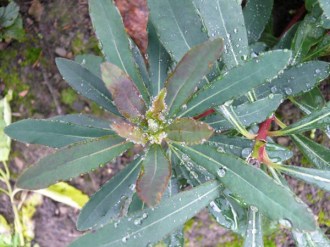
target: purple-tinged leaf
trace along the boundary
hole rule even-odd
[[[121,114],[125,117],[134,121],[143,118],[146,109],[145,104],[143,100],[141,95],[136,86],[129,76],[117,66],[107,62],[106,62],[101,65],[102,78],[110,91],[114,100],[116,106]]]
[[[213,128],[207,124],[206,123],[195,120],[192,118],[180,118],[175,120],[168,126],[166,130],[167,136],[168,139],[173,141],[185,143],[185,144],[190,145],[200,144],[206,141],[211,137],[214,132]]]
[[[149,206],[153,206],[157,205],[160,201],[163,194],[167,186],[171,173],[171,166],[170,162],[165,155],[160,145],[152,145],[147,153],[142,165],[142,169],[139,177],[137,181],[137,187],[136,185],[137,192],[141,200]]]
[[[143,131],[138,127],[134,125],[123,120],[119,122],[117,121],[111,124],[111,128],[120,136],[136,144],[142,144],[142,145],[146,144],[147,141],[143,134]]]

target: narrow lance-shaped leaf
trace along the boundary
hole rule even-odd
[[[284,34],[280,39],[277,44],[272,48],[274,49],[289,49],[291,48],[291,44],[296,32],[298,27],[299,27],[299,23],[300,22],[296,23],[287,31]]]
[[[86,204],[89,199],[88,196],[81,191],[69,184],[64,182],[60,182],[49,187],[48,188],[35,191],[35,192],[47,197],[48,197],[56,201],[70,206],[74,208],[80,209]]]
[[[126,200],[132,196],[135,190],[135,183],[139,173],[142,161],[139,157],[138,159],[127,165],[127,166],[112,178],[98,191],[90,198],[89,202],[85,205],[80,213],[77,223],[78,230],[86,230],[90,228],[97,228],[102,226],[106,224],[112,220],[117,219],[121,216],[120,213],[122,207]]]
[[[215,135],[210,138],[210,140],[204,144],[214,147],[219,152],[229,153],[242,158],[247,158],[252,152],[253,145],[253,141],[247,139],[242,137],[230,137],[223,135]],[[267,142],[266,147],[267,152],[270,158],[274,162],[279,162],[277,163],[283,162],[291,158],[293,154],[290,150],[274,143]]]
[[[326,147],[317,143],[302,135],[291,135],[291,138],[295,144],[308,160],[316,167],[320,169],[330,170],[330,150]]]
[[[199,13],[203,20],[207,29],[209,37],[221,37],[224,39],[225,51],[223,56],[225,64],[225,69],[228,70],[238,65],[243,63],[243,58],[249,54],[248,46],[248,42],[246,30],[241,5],[236,2],[238,1],[218,0],[213,1],[193,0],[198,9]],[[235,18],[231,17],[235,16]]]
[[[170,162],[165,155],[160,145],[152,145],[149,149],[143,161],[142,165],[142,169],[136,184],[136,189],[139,196],[148,206],[153,206],[157,205],[160,201],[163,194],[167,186],[171,173],[171,166]]]
[[[304,18],[304,20],[300,23],[294,38],[292,42],[291,49],[293,50],[294,56],[292,64],[300,63],[298,62],[304,61],[304,59],[312,49],[316,45],[320,42],[326,30],[322,27],[319,18],[315,18],[312,14],[307,14]]]
[[[188,145],[200,144],[204,142],[209,139],[212,135],[214,131],[213,130],[209,125],[203,122],[198,121],[191,118],[179,118],[177,119],[176,119],[166,128],[167,138],[171,141],[186,143]]]
[[[246,127],[252,125],[250,124],[259,123],[263,121],[268,117],[269,117],[271,113],[275,111],[283,99],[281,95],[273,95],[273,94],[268,97],[252,102],[247,102],[238,106],[233,109],[235,115],[237,119],[242,125]],[[216,113],[210,116],[205,118],[204,121],[210,125],[218,130],[227,130],[235,127],[222,115],[217,110]],[[218,108],[215,109],[218,110]]]
[[[245,206],[242,205],[236,201],[225,195],[225,193],[222,189],[217,198],[209,204],[208,209],[209,211],[217,222],[224,227],[242,235],[244,235],[246,230],[247,218]],[[187,180],[189,184],[195,187],[200,185],[214,178],[214,176],[207,172],[204,168],[193,163],[190,159],[188,155],[183,153],[178,150],[173,150],[174,155],[178,159],[182,161],[177,167],[182,173],[183,177]],[[172,164],[175,164],[174,160]],[[176,161],[177,164],[180,161]]]
[[[101,73],[100,66],[104,61],[102,57],[97,56],[90,54],[86,54],[82,55],[79,55],[75,57],[75,61],[88,70],[101,79]]]
[[[305,114],[309,115],[310,114],[314,111],[321,109],[326,103],[321,91],[318,87],[316,87],[311,90],[305,93],[296,99],[292,97],[289,98],[291,102],[292,102],[302,110]]]
[[[296,178],[304,181],[313,185],[318,186],[318,187],[327,191],[330,191],[330,171],[308,168],[292,166],[279,165],[277,168],[279,170],[283,173]]]
[[[316,226],[314,216],[310,214],[306,205],[296,200],[293,193],[276,182],[261,170],[247,164],[242,160],[231,155],[220,153],[215,150],[204,145],[194,146],[194,148],[172,144],[176,148],[187,154],[195,163],[204,167],[212,174],[218,178],[229,190],[238,195],[247,203],[256,207],[266,216],[274,220],[279,220],[284,219],[289,220],[293,227],[305,230],[314,230]]]
[[[218,196],[220,184],[214,181],[212,181],[187,191],[183,192],[166,199],[158,206],[154,208],[148,208],[134,215],[130,215],[121,219],[120,222],[110,223],[96,232],[88,233],[71,244],[70,247],[85,247],[93,246],[114,247],[125,246],[130,247],[143,246],[157,242],[171,232],[176,229],[202,209]]]
[[[319,247],[330,246],[330,242],[328,238],[319,227],[317,230],[313,231],[301,231],[294,229],[292,232],[292,234],[296,243],[298,247]]]
[[[282,130],[270,132],[270,135],[274,136],[279,135],[290,135],[299,133],[307,131],[312,129],[321,128],[330,125],[330,102],[325,105],[326,106],[319,110],[314,112],[298,121],[282,129]]]
[[[120,155],[134,144],[126,142],[123,139],[117,136],[107,136],[98,139],[94,139],[91,141],[87,141],[72,145],[42,159],[36,164],[25,171],[19,178],[17,182],[17,188],[30,189],[32,190],[44,188],[61,180],[66,180],[84,173],[88,172]]]
[[[206,31],[203,32],[204,28],[201,20],[198,15],[192,2],[193,1],[162,0],[164,1],[154,0],[149,0],[148,4],[150,11],[150,19],[155,28],[161,42],[175,62],[178,62],[182,58],[184,54],[194,46],[200,44],[208,39]]]
[[[273,6],[273,0],[249,0],[243,10],[244,19],[247,32],[248,38],[250,44],[258,41],[268,22],[269,18],[270,18]]]
[[[11,139],[5,134],[4,130],[6,126],[10,125],[12,116],[11,115],[11,108],[9,103],[12,98],[12,91],[10,90],[4,98],[0,100],[0,162],[4,162],[8,160],[11,149]]]
[[[23,120],[16,122],[9,126],[5,129],[5,133],[14,139],[19,140],[23,142],[34,144],[40,144],[56,148],[63,147],[70,144],[88,139],[100,137],[113,134],[115,133],[109,127],[105,128],[102,128],[73,123],[69,121],[62,120],[58,118],[52,118],[44,120],[40,119],[29,119]]]
[[[147,50],[149,66],[149,71],[151,83],[151,91],[153,96],[156,96],[164,86],[164,83],[167,77],[168,71],[170,68],[171,63],[171,59],[169,55],[161,43],[157,35],[154,27],[150,21],[147,28],[149,28],[148,35],[148,50]]]
[[[121,137],[125,138],[127,140],[132,142],[136,144],[140,144],[145,145],[147,142],[147,140],[142,130],[137,126],[125,121],[117,121],[111,124],[111,128]]]
[[[303,93],[312,89],[316,85],[323,80],[328,77],[329,73],[329,63],[321,61],[313,61],[309,62],[303,63],[285,70],[283,74],[278,76],[279,77],[275,79],[268,83],[264,84],[256,88],[255,91],[257,98],[262,98],[267,97],[270,93],[277,94],[281,94],[286,97],[289,96],[295,96]]]
[[[121,114],[125,117],[134,121],[142,118],[146,110],[145,104],[139,91],[129,76],[117,66],[107,62],[101,65],[101,69],[102,77],[106,85],[109,89],[111,93],[114,100],[116,106]]]
[[[105,86],[103,81],[98,77],[78,63],[73,61],[61,58],[57,58],[56,61],[57,66],[64,80],[66,80],[70,85],[73,88],[79,93],[89,99],[93,101],[105,109],[115,114],[119,114],[118,113],[117,109],[112,102],[112,98],[110,93]]]
[[[322,8],[324,14],[329,21],[330,19],[330,1],[328,0],[318,0],[319,3],[321,8]]]
[[[80,114],[74,114],[60,115],[49,118],[56,121],[61,121],[70,123],[83,126],[86,127],[91,127],[104,129],[108,129],[110,128],[108,120],[103,119],[90,115],[84,114],[78,113]]]
[[[200,45],[196,46],[189,50],[178,64],[175,69],[173,73],[169,76],[165,84],[167,91],[166,103],[167,103],[169,110],[169,115],[171,116],[175,114],[179,109],[188,99],[192,94],[202,78],[204,76],[208,73],[212,66],[220,56],[222,52],[223,48],[223,39],[216,39],[211,41],[207,41]]]
[[[264,83],[268,80],[270,80],[277,76],[286,66],[289,62],[291,56],[291,52],[282,50],[278,50],[265,53],[254,59],[247,62],[241,66],[232,69],[221,78],[213,82],[196,93],[196,94],[187,104],[186,109],[182,109],[178,116],[193,116],[201,113],[210,107],[220,105],[231,99],[236,98],[246,93],[255,87]]]
[[[249,210],[249,214],[248,227],[246,231],[246,234],[244,243],[244,247],[264,247],[263,240],[262,225],[261,220],[261,216],[259,210],[254,206],[250,206]]]
[[[137,69],[132,52],[130,48],[129,40],[120,14],[113,1],[111,0],[91,0],[89,3],[90,14],[93,25],[101,46],[101,49],[107,61],[117,66],[130,76],[141,93],[146,102],[149,98],[147,89]]]

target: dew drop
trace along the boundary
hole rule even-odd
[[[242,149],[242,150],[241,154],[243,158],[245,158],[249,156],[252,151],[252,149],[250,148],[246,148]]]
[[[272,86],[271,88],[271,92],[274,93],[278,92],[277,91],[277,87],[276,86]]]
[[[225,152],[223,147],[219,146],[217,149],[218,152],[223,153]]]
[[[280,221],[279,219],[279,223],[285,227],[290,228],[292,228],[292,224],[289,220],[285,219],[281,219]]]
[[[217,171],[217,175],[222,178],[223,177],[225,176],[226,172],[227,171],[223,168],[219,168]]]
[[[315,72],[317,74],[318,74],[322,71],[320,69],[316,69]]]
[[[181,108],[182,110],[186,110],[187,109],[187,105],[185,104],[181,106]]]
[[[290,88],[285,88],[284,90],[287,95],[291,95],[292,93],[292,89]]]
[[[250,206],[251,211],[256,212],[258,212],[258,208],[254,206]]]

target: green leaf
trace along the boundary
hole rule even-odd
[[[101,79],[101,72],[100,67],[101,65],[104,61],[102,57],[97,56],[90,54],[85,54],[83,55],[79,55],[75,57],[75,61],[88,70]]]
[[[161,42],[175,62],[179,61],[187,51],[191,49],[192,47],[202,43],[208,39],[205,29],[196,11],[192,1],[187,1],[165,0],[161,1],[157,0],[149,0],[148,4],[150,11],[150,19],[155,28]]]
[[[330,1],[328,0],[318,0],[319,3],[321,8],[322,8],[324,14],[329,21],[330,17]]]
[[[293,140],[294,144],[298,146],[299,149],[309,161],[312,164],[316,167],[320,169],[330,170],[330,150],[324,146],[317,143],[307,138],[302,135],[291,135],[291,139]]]
[[[326,103],[321,91],[320,90],[318,87],[316,87],[312,89],[312,90],[305,93],[301,96],[296,99],[290,98],[290,99],[294,104],[298,106],[300,110],[302,110],[306,115],[310,114],[314,111],[321,109],[325,104]]]
[[[115,114],[119,114],[116,108],[112,102],[112,98],[110,93],[105,86],[103,81],[91,72],[79,64],[73,61],[62,58],[57,58],[56,63],[59,70],[64,79],[69,83],[71,87],[84,96],[89,99],[92,100],[105,109]]]
[[[169,55],[159,40],[158,35],[157,37],[156,31],[152,23],[147,24],[149,28],[148,35],[148,50],[147,50],[149,65],[149,71],[151,83],[151,90],[153,96],[157,96],[160,91],[164,86],[164,83],[167,77],[168,71],[171,65],[171,59]]]
[[[114,100],[115,104],[119,111],[124,117],[129,119],[135,121],[142,118],[146,110],[145,103],[138,89],[134,83],[128,75],[118,67],[116,65],[106,62],[101,65],[101,69],[102,77],[106,85],[110,91]]]
[[[32,190],[44,188],[61,180],[66,180],[79,175],[90,171],[120,155],[134,144],[126,142],[123,139],[117,136],[107,136],[101,138],[74,144],[42,159],[36,164],[25,171],[19,178],[16,184],[18,188],[28,189]]]
[[[330,171],[308,168],[292,166],[278,165],[280,166],[276,167],[277,169],[286,174],[290,176],[306,182],[313,185],[317,186],[322,189],[328,191],[330,191]]]
[[[164,151],[162,150],[161,146],[157,145],[152,145],[149,149],[143,161],[142,165],[142,169],[136,184],[136,189],[138,194],[140,198],[144,202],[149,206],[153,206],[157,205],[160,201],[163,194],[167,186],[171,173],[171,164],[165,155]]]
[[[230,137],[223,135],[213,135],[210,139],[206,144],[214,148],[219,152],[229,153],[234,155],[245,159],[252,153],[253,145],[253,141],[247,139],[242,137]],[[283,162],[291,158],[293,154],[290,150],[280,145],[274,144],[276,143],[267,142],[266,147],[267,152],[270,158],[274,162]]]
[[[14,24],[14,23],[18,17],[19,13],[19,6],[13,1],[12,1],[5,7],[0,8],[0,27],[3,28],[7,28]]]
[[[156,242],[164,237],[176,229],[202,209],[212,200],[216,198],[218,194],[220,185],[216,181],[211,181],[195,188],[178,194],[172,197],[166,199],[158,206],[154,208],[148,208],[134,215],[130,215],[121,219],[120,222],[109,224],[97,231],[85,235],[71,244],[70,247],[100,246],[107,247],[127,246],[128,247],[145,246]]]
[[[312,61],[310,62],[306,62],[290,68],[284,71],[284,73],[280,75],[269,83],[264,84],[256,88],[255,91],[258,98],[262,98],[266,97],[271,94],[281,94],[285,96],[295,96],[302,93],[310,90],[323,80],[328,77],[329,73],[329,63],[324,62],[320,61]]]
[[[316,58],[329,55],[330,53],[330,36],[326,33],[318,43],[315,47],[313,47],[309,53],[304,57],[304,61],[316,59]]]
[[[307,231],[302,231],[294,230],[293,229],[292,234],[297,245],[297,247],[321,247],[330,246],[330,242],[328,238],[323,232],[321,229],[317,229],[317,230],[309,232]]]
[[[257,58],[249,61],[242,65],[232,69],[221,78],[213,82],[208,86],[201,89],[196,94],[187,104],[187,109],[180,112],[179,116],[192,116],[200,114],[210,107],[220,105],[231,99],[236,98],[246,93],[255,87],[272,79],[280,73],[280,71],[284,69],[289,62],[291,56],[291,52],[283,50],[278,50],[265,53],[261,55]]]
[[[258,41],[267,24],[272,12],[273,4],[273,0],[249,0],[243,10],[244,19],[248,37],[248,40],[250,44]]]
[[[247,216],[245,207],[236,200],[227,189],[225,190],[222,189],[219,196],[213,201],[209,204],[208,209],[216,221],[221,225],[239,234],[244,235],[245,233],[247,222]],[[178,165],[173,167],[179,169],[180,169],[182,176],[187,180],[189,184],[195,187],[200,185],[214,178],[214,176],[209,173],[202,167],[197,165],[192,162],[187,154],[183,153],[178,150],[173,150],[174,154],[172,158],[176,158],[171,162]]]
[[[212,66],[220,56],[222,52],[223,48],[223,39],[214,39],[216,40],[208,41],[204,42],[204,43],[194,47],[186,53],[180,62],[179,62],[174,71],[168,78],[165,84],[167,91],[167,95],[166,100],[168,107],[170,116],[176,113],[180,108],[188,99],[192,94],[202,78],[209,72]]]
[[[44,145],[57,148],[66,146],[73,143],[78,142],[92,138],[95,138],[113,134],[114,133],[110,128],[109,123],[107,128],[102,128],[84,125],[80,123],[73,123],[70,121],[62,120],[58,118],[44,119],[39,120],[35,119],[27,119],[16,122],[12,124],[5,129],[5,133],[14,139],[27,143]]]
[[[252,205],[249,209],[249,216],[248,227],[246,231],[246,234],[244,243],[244,247],[252,247],[250,246],[262,247],[264,246],[263,239],[262,227],[261,216],[257,208],[253,206]]]
[[[314,230],[316,226],[314,217],[310,214],[306,205],[296,200],[293,193],[276,182],[261,170],[249,165],[240,159],[228,154],[217,152],[216,150],[205,145],[194,146],[194,148],[172,144],[176,148],[187,154],[193,162],[206,168],[209,172],[215,176],[231,191],[235,194],[239,195],[244,201],[250,205],[256,206],[264,215],[274,220],[279,220],[284,219],[289,220],[294,228],[306,230]]]
[[[56,201],[70,206],[74,208],[81,209],[87,202],[89,198],[84,193],[72,186],[66,183],[62,182],[49,186],[48,188],[36,191],[38,193],[42,195],[50,198]]]
[[[89,2],[90,16],[97,36],[100,42],[101,48],[106,60],[117,66],[130,76],[136,85],[146,102],[148,102],[148,92],[140,74],[138,72],[130,46],[128,36],[125,30],[122,19],[117,8],[112,0],[90,0]]]
[[[325,127],[329,125],[330,125],[330,102],[328,102],[325,107],[317,111],[315,111],[309,115],[294,123],[278,131],[275,131],[271,132],[273,136],[278,135],[290,135],[304,132],[313,129]]]
[[[50,118],[52,120],[58,121],[71,123],[73,124],[80,125],[86,127],[91,127],[103,129],[109,129],[110,123],[110,121],[95,117],[95,116],[83,114],[79,113],[80,114],[72,114],[64,115],[60,115]]]
[[[7,136],[5,134],[4,130],[6,126],[10,125],[11,121],[11,108],[9,102],[11,101],[12,95],[12,91],[10,90],[6,96],[2,99],[0,101],[0,162],[4,162],[8,160],[11,149],[11,139]]]
[[[294,53],[294,57],[292,63],[293,64],[295,64],[299,62],[304,61],[304,59],[312,48],[314,46],[318,44],[322,38],[326,30],[322,28],[318,19],[316,18],[311,14],[305,16],[304,20],[300,23],[294,38],[292,42],[291,49],[292,49]]]
[[[241,5],[236,2],[238,1],[219,0],[213,1],[193,0],[198,9],[199,13],[203,20],[207,29],[209,37],[221,37],[224,39],[225,51],[223,55],[226,70],[229,70],[234,67],[238,65],[243,63],[244,57],[249,54],[248,46],[248,42]]]
[[[130,198],[131,198],[135,190],[135,182],[138,176],[142,162],[141,158],[137,159],[127,166],[112,178],[98,191],[90,198],[89,202],[85,205],[80,213],[77,223],[78,230],[86,230],[90,228],[98,228],[108,223],[112,220],[117,219],[123,215],[120,215],[124,203]]]
[[[231,117],[234,121],[239,123],[243,126],[247,127],[255,123],[259,123],[263,121],[268,117],[277,109],[282,100],[282,95],[269,95],[271,96],[252,102],[247,102],[238,106],[233,108],[229,113],[231,113]],[[205,118],[204,121],[216,129],[221,131],[231,129],[234,127],[232,123],[225,118],[219,111],[219,108],[216,108],[216,113]]]
[[[289,49],[291,48],[292,40],[293,40],[296,33],[298,26],[299,28],[299,23],[295,23],[289,30],[284,33],[284,34],[278,42],[273,48],[274,49]]]
[[[208,124],[195,120],[191,118],[178,118],[173,121],[166,129],[167,137],[170,141],[181,142],[186,144],[187,145],[191,145],[200,144],[204,142],[209,139],[212,135],[213,134],[213,130]]]

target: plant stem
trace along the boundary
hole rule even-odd
[[[19,244],[22,246],[24,246],[24,242],[23,229],[20,219],[19,213],[17,207],[16,208],[15,198],[14,198],[16,191],[14,194],[12,187],[10,183],[10,172],[7,164],[4,160],[3,163],[5,171],[4,172],[1,168],[0,171],[1,181],[2,181],[6,184],[7,188],[7,191],[1,189],[1,191],[5,192],[9,197],[14,215],[14,219],[15,235],[17,234],[19,238]]]

